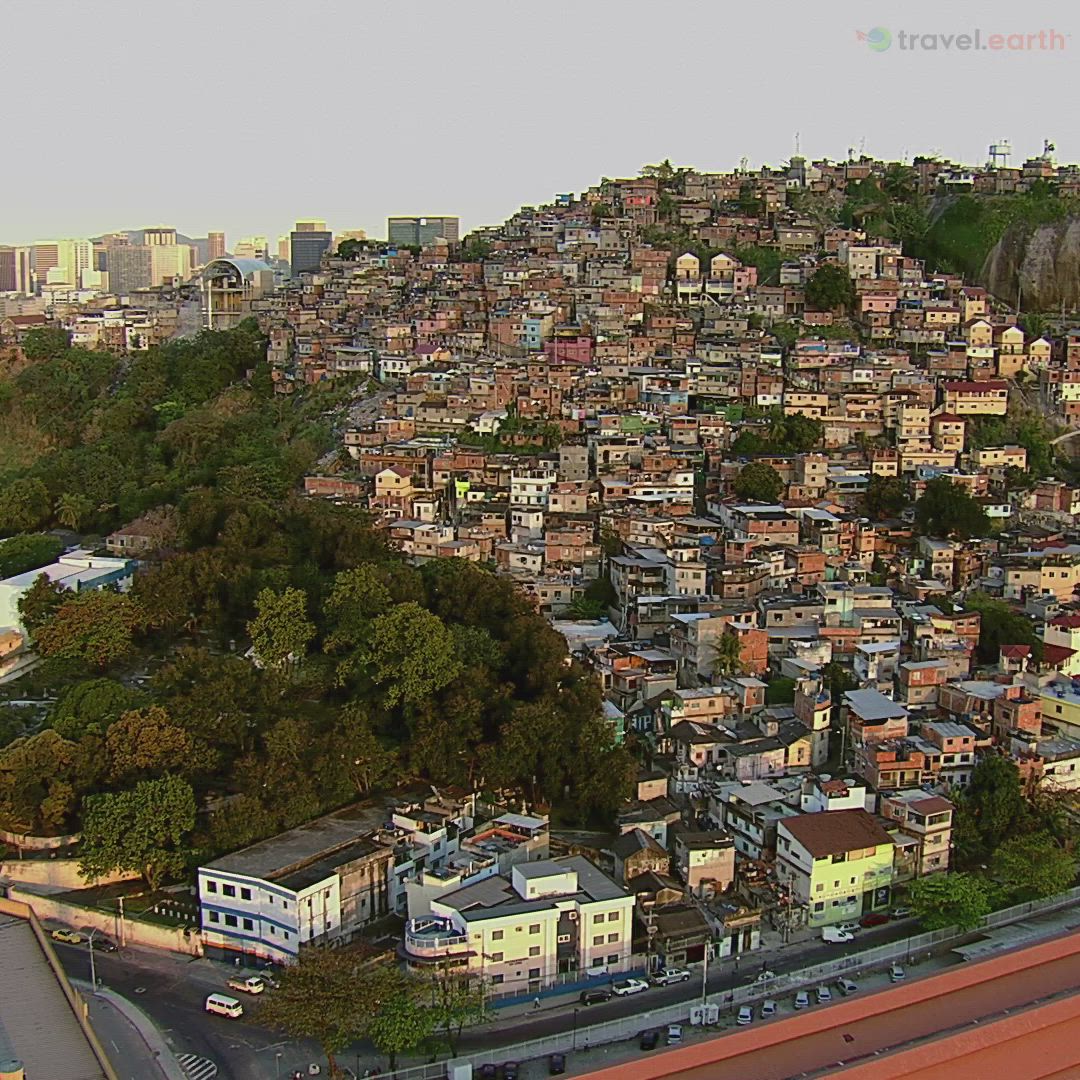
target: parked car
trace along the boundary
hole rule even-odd
[[[56,941],[72,944],[80,944],[83,940],[82,935],[75,931],[64,929],[56,929],[51,932],[52,939]]]
[[[235,977],[227,980],[227,984],[228,988],[254,995],[262,994],[266,989],[266,984],[263,978],[259,976],[250,976],[248,977]]]
[[[501,1069],[503,1080],[518,1080],[520,1069],[518,1061],[509,1061],[502,1064]]]
[[[637,994],[648,990],[649,984],[642,979],[630,978],[612,984],[612,990],[615,995],[620,996],[627,996]]]
[[[676,983],[688,981],[691,977],[690,971],[682,968],[666,968],[652,975],[651,982],[657,986],[664,986]]]
[[[794,1001],[794,1009],[799,1010],[808,1007],[810,1004],[809,992],[805,990],[800,990],[796,995]]]
[[[848,996],[855,993],[859,987],[852,980],[845,978],[840,978],[836,984],[839,991],[843,996]]]
[[[838,924],[836,929],[842,932],[853,934],[857,933],[861,928],[859,922],[855,921]]]
[[[659,1040],[659,1033],[655,1030],[650,1030],[641,1033],[639,1041],[640,1049],[644,1051],[651,1051],[657,1047]]]
[[[829,943],[842,943],[852,941],[855,936],[850,932],[841,930],[839,927],[831,926],[827,926],[822,929],[822,940]]]
[[[761,1015],[762,1019],[766,1019],[775,1015],[777,1010],[776,1002],[770,999],[766,999],[761,1006]]]
[[[818,1004],[825,1004],[831,1002],[832,998],[831,992],[828,987],[824,985],[821,985],[816,988],[816,1000]]]
[[[671,1024],[667,1026],[666,1039],[667,1045],[680,1045],[682,1042],[682,1024]]]
[[[864,928],[869,928],[883,925],[890,921],[890,917],[887,913],[881,912],[874,912],[864,915],[860,920],[860,925]]]
[[[497,1080],[498,1070],[494,1064],[485,1064],[480,1067],[479,1074],[481,1080]]]
[[[776,978],[776,973],[770,970],[766,969],[759,973],[754,980],[755,983],[763,983]]]
[[[897,982],[902,981],[907,977],[903,966],[897,963],[891,965],[889,972],[889,977],[892,982]]]
[[[744,1005],[739,1008],[736,1020],[737,1025],[744,1026],[751,1024],[753,1020],[753,1013],[752,1008],[748,1005]]]
[[[548,1065],[548,1071],[550,1076],[560,1075],[564,1074],[566,1070],[566,1059],[564,1054],[560,1053],[554,1053],[549,1056]]]
[[[606,989],[589,989],[581,992],[579,996],[580,1003],[583,1005],[591,1005],[605,1002],[611,999],[611,993]]]
[[[896,919],[901,919],[911,917],[913,914],[913,909],[907,906],[899,906],[891,909],[890,914],[891,918]]]

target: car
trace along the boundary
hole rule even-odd
[[[854,936],[851,932],[843,931],[839,927],[827,926],[822,929],[822,940],[829,943],[842,943],[852,941]]]
[[[770,999],[766,999],[761,1006],[761,1015],[762,1019],[766,1019],[775,1015],[777,1010],[776,1002]]]
[[[884,925],[890,921],[890,917],[887,913],[881,912],[874,912],[864,915],[860,920],[860,926],[864,928],[870,928]]]
[[[682,968],[666,968],[652,975],[651,980],[652,984],[658,986],[664,986],[676,983],[688,981],[691,977],[690,971]]]
[[[891,919],[902,919],[910,917],[913,915],[913,909],[906,906],[900,906],[893,908],[890,912]]]
[[[837,982],[837,988],[842,996],[848,996],[858,991],[858,985],[851,980],[846,978],[840,978]]]
[[[490,1063],[481,1066],[479,1072],[480,1080],[497,1080],[498,1070],[495,1065]]]
[[[682,1044],[682,1024],[671,1024],[667,1026],[666,1037],[666,1042],[668,1046]]]
[[[749,1005],[744,1005],[739,1008],[736,1020],[737,1025],[744,1026],[751,1024],[753,1020],[753,1010]]]
[[[501,1071],[503,1080],[518,1080],[520,1069],[518,1061],[506,1061],[501,1067]]]
[[[794,1001],[794,1007],[796,1010],[800,1010],[809,1006],[810,1002],[809,994],[807,990],[802,990],[796,993]]]
[[[821,985],[816,988],[816,1000],[818,1004],[823,1004],[831,1002],[832,998],[831,992],[828,987],[824,985]]]
[[[855,934],[861,929],[860,925],[857,921],[838,924],[836,929],[844,933]]]
[[[776,978],[776,973],[770,970],[765,969],[757,975],[753,982],[758,983],[764,983]]]
[[[118,951],[118,947],[116,943],[109,938],[94,936],[91,942],[93,949],[105,953],[113,953]]]
[[[560,1075],[564,1074],[566,1070],[566,1059],[564,1054],[560,1053],[554,1053],[549,1056],[548,1063],[548,1071],[550,1076]]]
[[[639,1043],[640,1049],[644,1051],[650,1051],[656,1048],[659,1042],[659,1033],[654,1030],[649,1030],[641,1033]]]
[[[54,929],[51,934],[52,939],[56,941],[71,944],[80,944],[83,940],[82,935],[75,931],[64,929]]]
[[[895,982],[902,981],[907,977],[903,966],[897,963],[891,965],[889,972],[890,981]]]
[[[592,989],[582,991],[579,996],[579,1000],[582,1005],[592,1005],[609,1001],[612,995],[607,989]]]
[[[262,994],[266,989],[266,984],[263,978],[259,976],[238,977],[227,979],[227,986],[231,989],[254,995]]]
[[[628,996],[640,993],[648,990],[649,984],[642,979],[630,978],[612,984],[612,992],[617,996]]]

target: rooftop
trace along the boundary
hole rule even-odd
[[[784,820],[780,826],[786,830],[816,859],[855,850],[893,844],[893,840],[878,821],[864,809],[845,809],[801,815]]]

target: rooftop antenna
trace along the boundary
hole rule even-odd
[[[795,155],[799,157],[800,151],[800,134],[797,130],[795,136]]]
[[[859,153],[861,159],[864,155],[865,151],[866,139],[865,135],[861,137],[859,145]]]
[[[744,155],[740,160],[740,172],[745,173],[748,167],[748,157]]]

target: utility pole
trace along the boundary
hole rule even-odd
[[[705,947],[702,977],[701,998],[701,1004],[705,1007],[707,992],[707,983],[710,949],[710,943],[706,942]]]
[[[90,933],[88,937],[89,955],[92,992],[96,995],[98,986],[96,978],[95,964],[93,942],[94,936],[99,930],[95,927]]]

